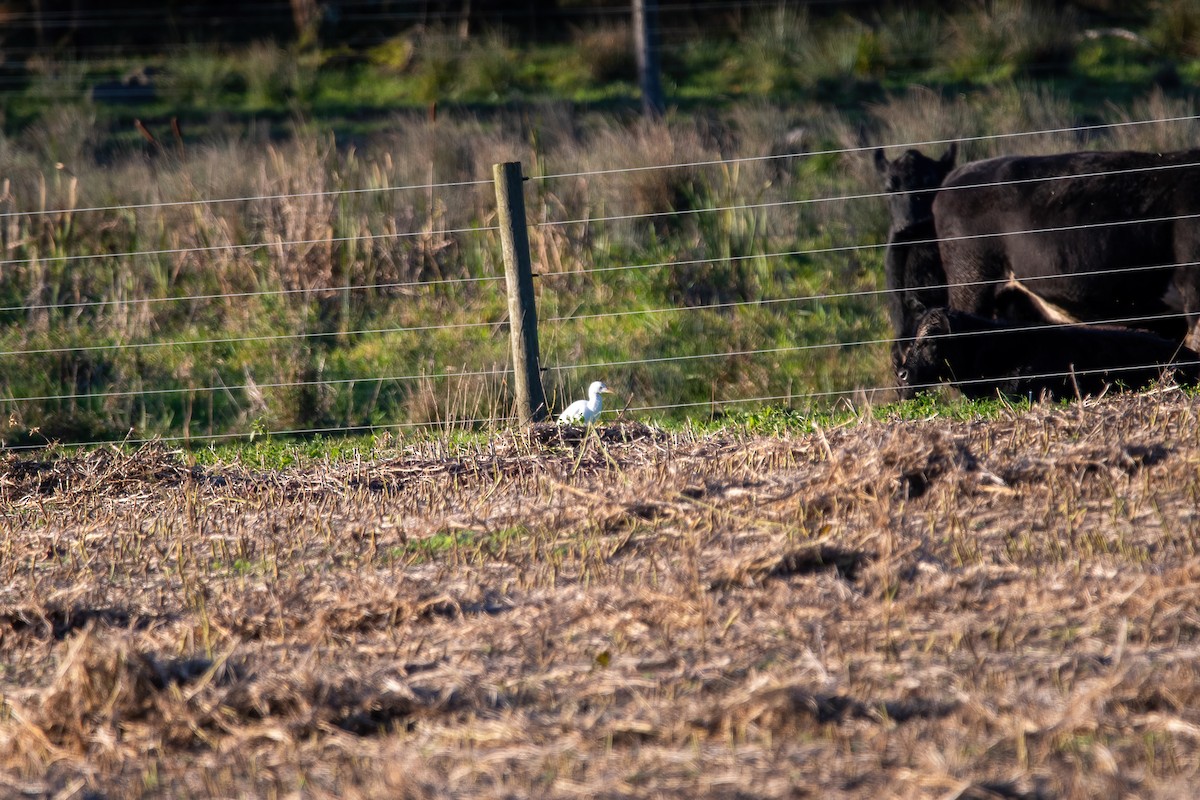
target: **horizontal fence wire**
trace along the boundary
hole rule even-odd
[[[1108,170],[1031,178],[994,181],[929,188],[883,191],[792,200],[668,211],[625,214],[536,223],[533,227],[549,228],[568,225],[685,216],[713,213],[808,205],[931,193],[945,194],[966,190],[1101,177],[1108,177],[1182,169],[1200,168],[1200,154],[1196,162],[1191,163]]]
[[[405,11],[393,8],[374,10],[371,3],[357,4],[342,0],[338,4],[338,20],[344,23],[379,23],[382,27],[355,40],[360,47],[387,42],[396,37],[415,31],[422,41],[461,43],[461,35],[448,29],[442,33],[437,26],[453,26],[468,18],[473,26],[504,24],[540,17],[541,12],[531,8],[519,7],[476,9],[468,16],[450,9],[427,8]],[[108,8],[56,12],[51,10],[36,12],[14,11],[6,15],[5,23],[12,31],[29,30],[35,25],[68,26],[73,30],[90,31],[118,26],[137,29],[153,24],[161,28],[165,20],[161,11],[138,8],[124,11]],[[789,6],[808,6],[864,4],[872,0],[798,0],[782,4],[776,0],[713,0],[660,6],[660,14],[668,18],[724,11],[750,12],[773,11]],[[292,11],[286,3],[273,4],[241,4],[237,15],[203,16],[205,25],[226,23],[242,25],[286,20],[291,21]],[[575,20],[579,24],[588,20],[623,21],[632,17],[629,4],[614,4],[605,6],[559,7],[554,12],[556,19]],[[191,52],[195,45],[182,39],[163,43],[161,35],[153,47],[141,46],[140,52],[159,55]],[[74,43],[65,48],[72,54],[119,54],[129,46],[116,44]],[[660,25],[656,28],[669,45],[677,38],[695,35],[698,26]],[[46,52],[47,47],[35,45],[15,45],[10,42],[5,49],[10,54],[26,55]],[[185,25],[201,18],[184,12],[174,15],[176,23]]]
[[[0,212],[0,218],[80,214],[94,212],[141,210],[187,206],[351,195],[487,185],[493,184],[489,179],[452,182],[408,185],[396,187],[378,187],[266,195],[251,195],[227,198],[171,201],[61,209]],[[893,195],[919,194],[932,191],[925,189],[883,191],[738,205],[603,216],[533,223],[531,227],[546,228],[578,224],[585,224],[748,210],[883,198]],[[1170,165],[1160,165],[1085,173],[1080,173],[939,187],[939,192],[947,192],[1010,185],[1015,185],[1152,172],[1195,167],[1193,163]],[[792,154],[777,154],[765,156],[661,166],[654,169],[674,169],[696,166],[798,158],[829,153],[874,151],[878,147],[861,147]],[[639,170],[644,168],[628,168],[617,170],[602,170],[574,175],[600,175]],[[905,145],[888,145],[888,147],[918,147],[924,143]],[[971,141],[969,137],[945,141],[954,142]],[[431,232],[415,232],[403,235],[422,235]],[[1132,123],[1113,123],[1107,127]]]
[[[547,323],[563,323],[606,318],[710,310],[718,310],[745,307],[756,307],[789,303],[818,302],[856,298],[885,296],[900,291],[886,288],[840,292],[833,292],[778,298],[765,298],[692,305],[556,316],[542,319]],[[1163,270],[1179,267],[1200,266],[1200,261],[1184,262],[1091,270],[1071,273],[1069,277],[1081,277]],[[907,290],[936,290],[991,286],[1008,286],[1013,279],[1008,278],[937,283],[905,288]],[[1021,285],[1044,281],[1061,280],[1063,275],[1041,275],[1020,278]],[[1166,316],[1185,316],[1182,312]]]
[[[466,15],[461,10],[422,3],[407,3],[412,10],[400,10],[390,3],[381,3],[377,0],[338,0],[338,19],[355,19],[357,14],[371,20],[388,19],[418,22],[460,21],[467,17],[475,24],[508,19],[536,19],[545,17],[545,12],[530,7],[517,5],[477,9]],[[110,27],[138,22],[142,18],[155,23],[162,22],[163,12],[157,8],[116,6],[104,8],[78,8],[73,10],[13,11],[6,14],[6,21],[15,25],[27,21],[72,23],[86,21],[102,22]],[[702,0],[694,2],[675,2],[668,0],[659,4],[660,14],[674,14],[729,10],[762,9],[773,10],[789,6],[845,6],[849,4],[865,4],[872,0],[711,0]],[[289,0],[240,3],[236,14],[204,15],[203,19],[211,24],[244,20],[246,10],[291,22],[294,9]],[[552,15],[556,18],[575,18],[612,15],[630,17],[631,9],[629,3],[613,3],[605,5],[568,5],[555,8]],[[176,15],[184,20],[196,20],[202,17],[183,8],[176,10]],[[446,38],[461,39],[458,33],[446,33]]]
[[[736,398],[713,399],[709,400],[634,406],[616,412],[657,412],[692,408],[721,407],[731,405],[815,401],[825,401],[835,398],[851,398],[874,392],[894,392],[902,389],[921,390],[942,387],[942,382],[910,385],[891,385],[880,387],[863,387],[851,389],[804,392]],[[1074,370],[1023,375],[1022,378],[1036,379],[1065,378],[1098,374],[1108,374],[1138,370],[1157,364],[1126,367],[1088,370]],[[983,378],[958,381],[956,385],[993,384],[1004,378]],[[1165,366],[1191,366],[1200,365],[1200,361],[1184,361]]]
[[[866,153],[881,149],[913,148],[1013,138],[1087,132],[1122,127],[1197,121],[1200,115],[1182,115],[1171,117],[1103,123],[1028,131],[1023,131],[880,145],[868,145],[807,151],[798,153],[784,153],[629,167],[623,167],[528,176],[529,181],[548,181],[557,179],[616,175],[639,172],[681,169],[846,154]],[[0,212],[0,217],[57,215],[107,211],[136,210],[185,206],[362,194],[477,186],[492,184],[491,178],[438,183],[412,184],[395,187],[377,187],[208,199],[199,199],[42,210],[37,209]],[[665,211],[639,215],[624,215],[602,218],[543,222],[537,226],[550,226],[662,216],[680,212]],[[886,196],[887,191],[854,195],[781,202],[776,205],[794,205],[864,199]],[[726,209],[705,209],[709,211],[765,207],[776,204],[732,206]],[[1151,167],[1132,171],[1147,171],[1163,167]]]
[[[469,187],[492,184],[492,180],[476,180],[345,189],[273,194],[251,195],[224,198],[179,200],[41,210],[29,210],[0,212],[0,219],[27,216],[71,215],[97,212],[130,211],[196,206],[208,206],[224,204],[301,199],[319,197],[334,197],[409,191],[427,191],[435,189]]]
[[[20,443],[4,445],[3,450],[16,451],[40,450],[52,445],[63,448],[85,448],[112,445],[147,445],[159,443],[213,443],[241,439],[252,441],[257,438],[315,436],[329,434],[368,434],[380,431],[405,430],[420,428],[453,431],[474,428],[481,425],[489,425],[499,428],[517,421],[516,415],[500,415],[483,418],[450,419],[437,422],[405,422],[296,428],[260,431],[242,431],[205,434],[171,435],[137,437],[131,436],[119,439],[99,439],[64,442],[47,442],[43,444],[28,444]]]
[[[485,233],[500,230],[496,225],[479,227],[380,234],[365,234],[350,236],[300,240],[285,240],[270,242],[212,245],[126,252],[44,256],[21,259],[0,260],[0,266],[31,264],[47,262],[56,263],[85,261],[99,259],[131,258],[148,256],[175,255],[284,247],[400,239],[433,236],[444,236],[471,233]]]
[[[503,375],[507,372],[496,369],[464,369],[397,375],[368,375],[360,377],[235,384],[220,384],[205,386],[183,386],[154,389],[124,390],[27,396],[0,396],[0,403],[33,402],[210,393],[285,388],[335,386],[474,378]],[[590,369],[660,364],[713,359],[809,352],[877,346],[891,343],[891,337],[724,351],[562,365],[544,364],[542,370],[548,372],[566,372]],[[1186,314],[1177,313],[1116,317],[1084,323],[1049,323],[1041,325],[1014,326],[970,332],[929,335],[929,339],[977,337],[1061,328],[1124,325],[1182,318]],[[900,388],[892,387],[869,387],[875,390]],[[1158,362],[1148,362],[1145,366],[1153,366]],[[301,338],[307,334],[295,334]]]
[[[0,313],[39,310],[59,310],[224,299],[331,293],[352,291],[434,287],[448,285],[504,281],[503,275],[410,281],[297,288],[112,300],[80,301],[0,307]],[[537,277],[579,276],[597,273],[651,269],[792,257],[801,257],[886,248],[890,243],[885,241],[858,244],[744,255],[598,267],[589,269],[537,272]],[[905,247],[963,240],[1080,230],[1110,226],[1160,223],[1200,217],[1200,213],[1146,218],[1050,228],[1040,228],[953,237],[937,237],[905,241]],[[803,296],[791,298],[681,307],[675,310],[687,310],[808,300],[822,300],[886,294],[890,291],[885,289]],[[1077,277],[1196,265],[1200,262],[1175,262],[1166,264],[1078,271],[1070,274]],[[988,285],[1007,281],[988,280],[926,285],[918,288],[934,289]],[[593,317],[661,313],[672,309],[648,310],[587,315]],[[451,233],[497,231],[496,227],[445,231]],[[294,241],[268,245],[243,245],[247,247],[279,246],[314,243]],[[1062,276],[1034,276],[1020,279],[1024,282],[1054,279]],[[36,262],[31,260],[0,261],[0,265]],[[556,317],[545,321],[566,322],[572,317]],[[124,254],[98,254],[93,257],[118,257]],[[179,251],[148,251],[140,254],[174,252]],[[51,257],[42,260],[55,261],[63,257]],[[352,237],[345,240],[360,240],[368,237]],[[317,243],[342,240],[321,239]],[[220,251],[227,246],[213,246]]]
[[[558,173],[529,177],[534,181],[540,181],[687,168],[730,165],[783,159],[804,158],[823,156],[868,153],[878,149],[913,148],[1038,136],[1083,133],[1113,128],[1195,121],[1200,119],[1200,114],[1194,114],[1139,120],[1121,121],[1035,130],[925,140],[903,143],[866,145],[805,151],[798,153],[788,153],[705,160],[686,162]]]
[[[474,322],[448,323],[414,326],[400,326],[338,331],[321,331],[239,337],[224,337],[171,341],[130,342],[6,350],[0,350],[0,357],[53,354],[90,351],[116,351],[166,347],[188,347],[250,342],[259,342],[420,332],[436,330],[495,328],[508,325],[507,318]],[[757,307],[790,303],[811,302],[886,295],[893,291],[886,289],[867,290],[726,302],[708,304],[556,316],[543,319],[543,323],[565,323],[595,319],[669,313],[683,313],[744,307]],[[1071,277],[1167,269],[1179,266],[1194,266],[1200,263],[1195,261],[1176,264],[1142,266],[1124,269],[1116,268],[1073,273]],[[1099,321],[1087,321],[1086,324],[1121,324],[1139,321],[1154,321],[1187,316],[1183,311],[1164,314],[1135,316]],[[913,288],[940,289],[1009,284],[1009,278],[945,283]],[[849,346],[879,343],[886,340],[870,340],[806,347]],[[1022,283],[1062,279],[1057,275],[1023,277]],[[773,350],[752,352],[778,352]]]
[[[386,234],[367,234],[269,242],[231,243],[193,247],[178,247],[119,253],[86,253],[0,260],[0,266],[100,259],[128,258],[195,253],[223,252],[232,249],[248,249],[316,245],[336,243],[404,239],[423,236],[491,233],[500,229],[495,224],[487,227],[408,231]],[[1200,217],[1200,212],[1157,217],[1144,217],[1106,222],[1084,223],[1053,228],[1030,228],[985,234],[977,234],[908,241],[904,245],[928,245],[932,243],[978,239],[994,236],[1017,236],[1029,234],[1059,233],[1070,230],[1083,230],[1124,225],[1173,222]],[[611,221],[615,219],[628,219],[676,216],[707,211],[726,211],[803,203],[806,200],[785,200],[778,203],[754,204],[675,212],[667,211],[568,221],[574,223]],[[863,244],[801,249],[784,253],[788,255],[812,255],[888,247],[888,242],[870,242]],[[956,188],[974,188],[1043,181],[1052,179],[1030,179],[1018,181],[1000,181]],[[545,275],[573,275],[594,270],[567,270],[543,273]],[[645,265],[630,265],[621,267],[600,267],[606,270],[630,269],[646,269]],[[1066,178],[1083,178],[1089,176],[1121,174],[1121,169],[1110,173],[1093,173]],[[887,193],[859,195],[853,198],[886,197]],[[696,259],[687,263],[706,263],[707,259]],[[1199,164],[1183,164],[1183,168],[1200,166]],[[1148,172],[1144,168],[1126,172]]]
[[[665,363],[727,357],[740,357],[761,354],[771,354],[804,352],[888,344],[894,340],[889,337],[881,339],[870,339],[850,341],[838,341],[799,345],[789,345],[770,348],[720,351],[709,353],[654,357],[639,359],[617,360],[565,365],[546,365],[542,368],[549,371],[573,371],[605,367],[628,366]],[[985,332],[999,334],[1008,333],[1018,330],[1043,330],[1048,328],[1081,327],[1107,325],[1125,326],[1130,323],[1141,323],[1183,318],[1190,315],[1181,312],[1117,317],[1081,323],[1056,323],[1014,328],[1008,327]],[[971,335],[986,335],[974,331]],[[960,334],[949,334],[952,338]]]
[[[0,357],[4,357],[82,352],[134,350],[164,347],[187,347],[252,342],[263,342],[344,337],[439,330],[464,329],[501,326],[506,324],[505,320],[491,321],[435,324],[431,325],[386,327],[343,331],[320,331],[238,337],[222,337],[176,341],[163,340],[144,342],[83,345],[15,350],[0,350]]]
[[[416,429],[473,430],[485,425],[498,430],[517,421],[516,415],[495,415],[490,417],[450,418],[436,422],[405,422],[277,429],[262,431],[239,431],[205,434],[173,435],[52,443],[61,448],[80,448],[110,445],[144,445],[160,443],[213,443],[241,439],[253,440],[275,436],[308,436],[330,434],[368,434],[383,431]],[[701,401],[633,406],[602,412],[604,416],[621,416],[630,412],[642,413],[701,408],[714,409],[727,406],[785,402],[789,403],[859,397],[872,392],[894,392],[902,389],[917,390],[936,388],[944,384],[928,383],[779,394],[748,397],[716,398]],[[1021,375],[1022,379],[1068,378],[1098,374],[1115,374],[1143,369],[1158,363],[1132,366],[1085,370],[1069,370]],[[8,444],[3,448],[12,451],[43,449],[51,442],[45,444]],[[958,380],[955,385],[969,385],[994,383],[1004,377]],[[1161,366],[1200,366],[1200,361],[1188,360]]]
[[[341,386],[380,383],[397,383],[459,378],[470,378],[507,375],[507,367],[503,370],[451,370],[440,372],[403,375],[378,375],[350,378],[298,380],[294,381],[256,382],[241,384],[221,384],[205,386],[184,386],[153,389],[123,390],[31,396],[0,396],[0,403],[15,402],[52,401],[174,395],[179,394],[194,394],[287,388]]]
[[[887,248],[892,243],[884,242],[826,248],[818,248],[739,256],[731,256],[595,268],[587,270],[540,273],[544,277],[571,275],[583,275],[606,272],[749,261],[758,261],[776,258],[821,255],[841,252]],[[751,300],[625,312],[605,312],[593,314],[556,317],[548,321],[561,322],[577,319],[611,316],[622,316],[642,313],[653,314],[674,310],[689,310],[809,300],[816,301],[893,294],[897,289],[865,289],[852,291],[815,294],[788,298]],[[1183,261],[1121,267],[1080,270],[1065,275],[1046,275],[1022,276],[1019,282],[1023,284],[1041,281],[1060,280],[1064,277],[1085,277],[1172,269],[1180,267],[1200,266],[1200,261]],[[912,240],[901,243],[901,247],[1001,236],[1076,230],[1075,226],[1049,229],[1033,229],[1004,233]],[[904,289],[949,289],[1009,284],[1011,278],[924,284]],[[1162,221],[1157,219],[1148,219],[1113,224],[1134,224]]]
[[[424,25],[454,23],[469,19],[473,26],[543,18],[545,13],[528,7],[516,6],[478,9],[469,14],[448,8],[431,7],[425,3],[420,9],[402,10],[392,7],[379,8],[379,2],[354,2],[339,0],[337,16],[340,22],[393,22]],[[66,25],[82,29],[125,27],[164,23],[162,10],[141,8],[122,9],[116,8],[93,9],[82,8],[74,11],[9,12],[4,21],[15,28],[32,24]],[[177,8],[175,16],[182,22],[196,22],[202,20],[209,26],[225,23],[240,24],[281,20],[291,24],[293,11],[288,2],[239,4],[237,14],[201,15]],[[706,2],[659,5],[660,14],[692,14],[708,11],[774,10],[782,6],[777,0],[715,0]],[[558,7],[552,14],[556,19],[627,18],[631,16],[631,7],[627,4]],[[784,5],[802,6],[863,3],[869,0],[805,0],[799,3],[793,1]],[[462,36],[454,32],[439,33],[421,30],[420,38],[461,42]]]
[[[129,306],[175,302],[194,302],[210,300],[317,294],[325,295],[357,291],[372,291],[425,288],[451,285],[495,282],[504,280],[504,276],[483,276],[392,282],[355,284],[343,284],[326,286],[188,295],[142,298],[134,298],[56,303],[25,304],[20,306],[0,306],[0,313],[42,310],[78,310],[111,306]]]
[[[608,318],[657,315],[779,305],[790,303],[819,302],[871,297],[882,297],[899,291],[890,289],[870,289],[844,292],[833,292],[778,298],[764,298],[693,305],[552,316],[542,321],[548,324],[561,324]],[[1137,315],[1037,326],[1042,328],[1062,325],[1125,325],[1187,318],[1193,314],[1182,311],[1171,311],[1166,313]],[[764,350],[740,351],[729,355],[744,355],[886,344],[893,340],[889,338],[781,347]],[[1183,267],[1200,266],[1200,261],[1087,270],[1070,273],[1070,278],[1165,270]],[[906,288],[929,290],[1011,285],[1013,278],[1007,278],[967,281],[950,281]],[[602,362],[568,366],[553,366],[546,369],[578,369],[703,358],[721,354],[707,354],[637,360]],[[1022,285],[1063,279],[1063,275],[1023,276],[1018,283]],[[947,240],[929,239],[904,244],[927,244]],[[850,250],[872,246],[850,246]],[[720,261],[713,259],[697,262],[706,263]],[[836,251],[846,248],[832,248]]]
[[[78,309],[114,305],[197,301],[202,300],[324,293],[352,290],[374,290],[502,281],[503,276],[484,276],[416,281],[268,290],[114,300],[81,301],[0,307],[0,313],[28,310]],[[0,266],[56,261],[221,251],[236,248],[258,248],[416,237],[439,234],[484,233],[498,231],[496,226],[391,234],[368,234],[360,236],[233,245],[219,245],[126,253],[90,254],[23,259],[0,260]],[[538,277],[547,277],[682,266],[786,257],[800,257],[886,248],[887,241],[736,256],[599,267],[585,270],[568,270],[539,272]],[[1045,228],[1037,228],[953,237],[937,237],[903,242],[905,246],[984,238],[1070,231],[1113,226],[1169,222],[1200,217],[1200,213]],[[813,299],[885,293],[886,290],[817,296]],[[1106,273],[1122,270],[1096,270],[1071,273],[1077,276]],[[940,288],[975,285],[970,282],[923,288]],[[729,207],[720,210],[763,207],[758,205]],[[1186,264],[1167,264],[1144,269],[1167,268]],[[637,216],[663,216],[671,212],[661,214],[623,216],[620,220]],[[971,187],[1005,185],[1000,183],[976,184]],[[858,195],[854,199],[883,195]],[[1106,173],[1088,173],[1092,176]]]
[[[111,306],[194,302],[210,300],[317,294],[327,295],[355,291],[373,291],[498,282],[505,280],[504,275],[325,286],[159,297],[25,304],[18,306],[0,306],[0,313],[43,310],[78,310]],[[885,248],[888,242],[830,248],[815,248],[746,255],[602,267],[583,270],[540,272],[535,277],[579,276],[598,273],[775,259],[819,255],[851,249],[861,250]],[[747,306],[866,297],[890,294],[890,289],[874,289],[806,295],[783,298],[770,298],[699,305],[563,316],[544,318],[542,322],[562,322],[585,319]],[[1164,269],[1200,265],[1200,260],[1130,267],[1078,271],[1072,276],[1085,276]],[[1007,278],[922,285],[914,288],[939,289],[1006,284]],[[905,242],[904,246],[936,243],[953,239],[932,238]],[[1022,277],[1022,283],[1061,278],[1055,275]],[[1040,228],[1005,234],[1046,232]]]

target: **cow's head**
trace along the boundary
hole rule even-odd
[[[899,358],[899,364],[897,368],[898,392],[902,399],[911,399],[920,388],[951,379],[945,355],[946,349],[946,336],[952,332],[949,317],[945,308],[938,307],[926,311],[918,321],[914,338],[902,344],[900,353],[894,352],[893,358]]]
[[[874,150],[874,162],[889,195],[888,201],[894,230],[901,230],[932,219],[932,205],[936,192],[955,165],[957,149],[956,143],[952,143],[940,159],[931,159],[915,149],[907,150],[893,161],[888,161],[882,148]]]
[[[918,324],[928,310],[913,292],[899,292],[898,298],[903,307],[902,317],[903,321],[891,346],[891,357],[893,369],[897,380],[897,388],[904,399],[912,397],[913,391],[907,390],[906,363],[916,338]]]

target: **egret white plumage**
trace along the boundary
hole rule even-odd
[[[590,384],[588,391],[588,399],[575,401],[564,410],[558,418],[558,424],[571,423],[577,423],[590,424],[599,417],[602,409],[602,394],[613,392],[601,381],[596,381]]]

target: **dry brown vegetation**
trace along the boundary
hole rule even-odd
[[[41,796],[584,797],[916,797],[983,798],[1186,797],[1200,770],[1198,639],[1200,416],[1193,397],[1164,392],[1014,413],[993,422],[860,422],[822,433],[774,438],[674,435],[630,423],[564,436],[549,428],[503,435],[480,447],[396,446],[357,460],[265,473],[238,466],[199,467],[162,448],[0,463],[4,531],[0,559],[0,794]]]
[[[1195,120],[1077,132],[1079,123],[1191,117],[1198,101],[1154,89],[1085,113],[1060,89],[1004,83],[964,94],[917,88],[879,96],[856,113],[808,100],[792,105],[761,101],[647,122],[557,102],[519,109],[396,116],[381,130],[349,138],[298,122],[285,138],[260,129],[209,136],[151,121],[153,141],[110,152],[96,145],[105,130],[92,108],[61,109],[23,136],[0,140],[0,244],[7,248],[0,286],[0,399],[0,437],[7,444],[146,438],[424,423],[452,419],[491,420],[508,412],[506,302],[495,222],[492,164],[518,159],[529,177],[526,210],[537,281],[542,364],[554,406],[592,380],[576,364],[620,364],[622,389],[650,408],[771,396],[820,405],[821,394],[890,386],[882,262],[889,219],[872,157],[856,148],[936,140],[961,138],[960,159],[1111,147],[1151,150],[1186,146],[1197,138]],[[726,357],[712,350],[714,340],[744,355]],[[1051,131],[1034,136],[995,136],[1021,131]]]

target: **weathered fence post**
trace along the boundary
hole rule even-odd
[[[547,417],[547,408],[541,378],[536,311],[524,200],[521,162],[507,162],[493,165],[493,169],[503,256],[505,267],[518,415],[522,424],[539,421]]]
[[[659,73],[659,45],[658,0],[634,0],[633,7],[635,46],[636,51],[643,110],[644,115],[656,119],[662,116],[665,110],[665,101]]]

